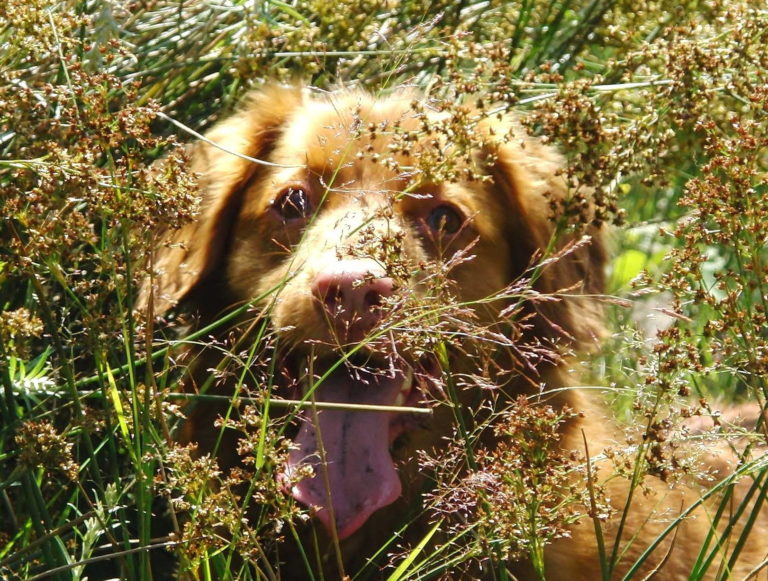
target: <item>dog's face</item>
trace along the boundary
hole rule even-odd
[[[316,402],[386,406],[419,405],[440,373],[436,360],[424,345],[403,340],[411,328],[441,320],[441,308],[428,300],[429,296],[468,306],[478,325],[493,325],[509,302],[502,291],[531,267],[537,252],[548,245],[553,232],[549,208],[567,192],[557,175],[560,160],[552,151],[516,129],[512,121],[479,121],[475,126],[476,150],[456,162],[449,180],[439,181],[420,169],[424,156],[453,149],[449,132],[429,130],[430,122],[442,123],[447,117],[413,105],[413,95],[405,93],[380,101],[359,92],[312,98],[297,90],[274,89],[253,95],[243,111],[215,127],[208,137],[228,151],[201,143],[193,153],[193,165],[201,174],[203,205],[200,220],[174,235],[177,245],[160,249],[154,303],[160,311],[175,301],[202,296],[209,313],[253,300],[289,355],[290,369],[280,375],[293,377]],[[378,509],[392,503],[401,493],[401,486],[389,446],[410,424],[403,414],[383,411],[360,411],[349,408],[305,413],[283,477],[290,477],[302,463],[314,466],[315,475],[292,486],[291,492],[300,502],[317,508],[317,516],[341,538],[351,535]],[[536,274],[539,291],[565,289],[590,276],[595,287],[600,284],[600,250],[581,249]],[[533,333],[581,340],[593,331],[589,317],[576,317],[568,300],[548,305],[547,315],[532,323]],[[233,155],[233,151],[268,162],[262,165]],[[542,320],[555,319],[558,326],[546,330]]]

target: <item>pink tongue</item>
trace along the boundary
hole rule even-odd
[[[285,472],[291,474],[299,464],[311,464],[315,473],[314,478],[304,478],[290,490],[292,495],[303,504],[316,507],[318,517],[332,532],[331,515],[335,516],[336,532],[340,539],[346,538],[362,526],[373,512],[394,502],[401,495],[401,484],[389,452],[391,413],[344,410],[316,410],[326,463],[322,465],[318,443],[318,431],[314,421],[314,412],[307,410],[304,422],[294,442],[298,448],[290,452]],[[341,367],[322,383],[315,392],[315,401],[358,404],[393,405],[403,384],[404,377],[398,372],[394,378],[365,374],[365,382]],[[330,488],[330,500],[327,494],[328,484]]]

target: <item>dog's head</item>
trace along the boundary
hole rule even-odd
[[[602,249],[598,240],[578,247],[545,265],[535,266],[545,249],[556,250],[552,210],[569,194],[559,174],[560,157],[517,127],[513,118],[471,120],[472,110],[460,110],[472,127],[472,148],[452,142],[450,114],[433,111],[406,92],[380,100],[356,91],[313,97],[301,90],[273,88],[251,95],[240,112],[217,125],[192,151],[193,170],[199,172],[203,198],[199,220],[170,235],[154,259],[156,277],[143,291],[142,303],[158,313],[183,300],[212,315],[230,306],[254,301],[290,354],[290,373],[318,402],[387,406],[418,405],[439,370],[428,341],[406,340],[414,327],[434,326],[438,333],[449,311],[429,297],[465,307],[482,327],[494,324],[512,301],[503,291],[525,275],[539,294],[567,290],[569,295],[599,292],[602,285]],[[392,412],[326,409],[305,415],[286,469],[288,475],[304,462],[314,465],[316,474],[291,488],[298,501],[318,507],[318,516],[342,538],[356,531],[374,511],[394,501],[402,489],[388,448],[409,422]],[[585,342],[598,333],[589,302],[563,297],[528,308],[528,333],[535,338]]]

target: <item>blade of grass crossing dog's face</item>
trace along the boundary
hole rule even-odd
[[[755,479],[749,490],[743,497],[742,501],[730,517],[728,525],[719,534],[716,527],[726,509],[731,508],[732,493],[735,482],[730,485],[721,500],[715,517],[712,522],[710,531],[691,574],[690,579],[699,579],[703,578],[719,554],[722,559],[718,573],[718,579],[724,579],[729,578],[730,574],[756,518],[759,513],[759,509],[765,498],[767,481],[765,480],[766,472],[764,468]],[[760,492],[754,506],[750,511],[750,515],[739,538],[734,546],[727,564],[725,562],[731,542],[730,536],[734,527],[740,520],[746,510],[754,495],[759,489]],[[712,539],[717,535],[718,540],[705,559],[704,556]]]
[[[706,571],[717,548],[714,549],[708,553],[710,545],[717,534],[717,527],[726,509],[730,504],[733,491],[733,486],[729,486],[723,494],[716,512],[711,522],[710,529],[692,570],[691,579],[698,579],[701,575],[703,571]]]
[[[744,476],[758,472],[768,472],[768,454],[743,465],[732,474],[704,493],[697,501],[693,503],[662,531],[641,555],[623,577],[621,581],[629,581],[635,578],[639,570],[664,539],[686,518],[691,515],[694,511],[711,498],[720,494]]]
[[[733,569],[740,554],[751,532],[757,518],[761,512],[761,508],[768,492],[768,469],[763,469],[752,485],[749,492],[742,501],[738,509],[737,514],[741,515],[747,509],[747,505],[754,491],[759,490],[759,493],[755,501],[754,506],[749,509],[749,516],[733,549],[726,568],[721,575],[720,579],[724,579],[730,578],[730,574]]]
[[[419,579],[427,579],[440,578],[450,572],[455,571],[455,567],[467,562],[467,546],[463,540],[466,536],[470,536],[475,540],[469,542],[472,547],[477,541],[478,536],[476,530],[479,523],[475,523],[451,537],[448,541],[437,548],[431,548],[422,561],[411,567],[408,578]],[[496,571],[498,581],[504,581],[507,579],[502,574],[506,575],[506,570]]]
[[[609,581],[610,575],[608,564],[606,558],[606,554],[604,538],[601,524],[597,514],[597,510],[595,494],[595,485],[586,432],[582,431],[586,461],[586,465],[590,504],[590,508],[594,516],[593,520],[600,561],[601,570],[601,574],[603,581]]]
[[[399,581],[407,578],[408,569],[410,566],[422,552],[436,532],[441,526],[444,521],[440,520],[432,527],[420,542],[408,555],[401,563],[393,573],[388,577],[387,581]]]
[[[271,389],[267,389],[262,408],[262,420],[259,433],[259,439],[256,451],[255,469],[259,470],[263,467],[265,460],[265,449],[267,429],[269,424],[270,415],[269,414]],[[246,375],[249,371],[257,356],[259,348],[264,340],[267,327],[266,320],[262,320],[256,336],[254,337],[248,353],[248,357],[241,372],[239,380],[237,384],[235,395],[239,394],[246,379]],[[275,362],[273,358],[270,369],[270,378],[275,377]],[[223,434],[224,433],[220,433],[220,438]]]

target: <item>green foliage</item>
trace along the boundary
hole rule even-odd
[[[768,399],[768,226],[768,14],[762,2],[577,0],[419,2],[415,0],[113,3],[105,0],[7,0],[0,5],[0,563],[0,577],[10,579],[83,579],[86,563],[110,562],[121,579],[150,579],[150,557],[172,549],[207,575],[229,570],[233,553],[256,565],[251,578],[275,578],[265,546],[307,515],[283,496],[271,475],[285,456],[285,439],[259,400],[239,416],[256,438],[241,445],[257,459],[236,474],[223,477],[211,459],[197,459],[170,438],[181,412],[173,391],[179,375],[175,359],[181,344],[205,333],[157,346],[153,324],[135,310],[136,290],[150,267],[143,259],[156,242],[157,227],[184,224],[197,211],[194,180],[185,169],[186,126],[199,132],[230,110],[247,89],[274,81],[311,83],[323,89],[359,85],[378,94],[415,84],[450,114],[461,115],[457,105],[473,102],[482,115],[519,111],[528,129],[556,143],[569,158],[565,174],[574,191],[563,209],[565,231],[589,222],[616,223],[609,306],[613,334],[590,363],[595,384],[609,381],[623,414],[644,417],[644,436],[632,453],[629,477],[647,471],[666,477],[692,463],[656,429],[662,424],[681,441],[689,437],[681,422],[692,416],[715,416],[716,400],[757,402],[764,410]],[[461,570],[467,560],[490,561],[504,579],[503,556],[532,555],[545,578],[540,552],[573,514],[567,500],[575,496],[546,479],[540,460],[502,477],[497,467],[511,462],[506,449],[476,460],[479,474],[494,476],[504,517],[488,512],[489,492],[478,493],[478,479],[462,483],[482,526],[445,528],[451,538],[433,554],[424,555],[426,543],[394,558],[392,579],[431,578]],[[702,548],[697,579],[738,557],[739,538]],[[266,507],[255,527],[244,527],[239,502],[244,494]],[[519,490],[533,479],[548,492],[540,507],[521,502]],[[765,464],[748,460],[748,445],[742,472],[756,474],[756,496],[764,497]],[[528,440],[511,438],[509,445],[529,453],[548,428],[539,425]],[[510,530],[512,515],[528,515],[531,526]],[[605,551],[604,571],[611,571],[620,546]],[[172,536],[152,529],[163,510]],[[591,189],[598,212],[588,213],[583,185]],[[185,525],[176,522],[176,509],[193,513]],[[761,439],[747,430],[737,435],[757,445]],[[158,508],[157,497],[169,498],[170,508]]]

